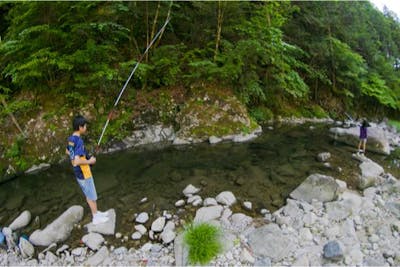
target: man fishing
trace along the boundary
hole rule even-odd
[[[107,222],[108,220],[108,214],[105,212],[98,211],[97,206],[97,193],[95,187],[94,180],[92,175],[90,165],[96,164],[96,158],[93,156],[89,156],[87,152],[84,147],[84,143],[81,136],[85,134],[87,130],[87,122],[84,117],[79,115],[74,118],[73,123],[73,133],[68,139],[68,143],[67,148],[65,153],[69,155],[76,179],[84,194],[91,211],[93,217],[92,222],[95,225]]]

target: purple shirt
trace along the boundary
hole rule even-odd
[[[367,127],[360,126],[360,134],[359,138],[362,139],[366,139],[367,137]]]

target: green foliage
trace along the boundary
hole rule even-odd
[[[400,132],[400,121],[394,120],[389,120],[389,125],[393,126],[398,130],[396,131]]]
[[[150,100],[151,104],[155,107],[158,112],[158,119],[162,122],[166,124],[172,124],[174,121],[177,111],[177,107],[178,107],[171,95],[167,92],[161,92],[158,96],[151,99]]]
[[[335,2],[294,1],[238,2],[174,2],[170,11],[170,2],[32,2],[1,3],[0,10],[3,15],[0,19],[0,91],[6,97],[13,97],[22,91],[66,93],[67,102],[80,105],[85,102],[84,96],[96,94],[100,90],[105,95],[115,95],[115,90],[121,88],[154,34],[161,26],[169,11],[173,19],[139,66],[128,88],[151,90],[166,87],[186,86],[206,82],[222,84],[235,90],[237,95],[249,108],[267,105],[274,110],[273,102],[311,101],[324,107],[331,97],[338,98],[334,105],[344,105],[338,111],[372,104],[394,110],[400,110],[400,79],[398,63],[400,59],[400,24],[397,17],[387,10],[382,14],[367,1]]]
[[[26,161],[23,156],[23,146],[25,143],[25,139],[22,137],[17,137],[16,141],[6,150],[5,156],[13,161],[16,165],[19,170],[24,170],[28,167],[28,163]]]
[[[399,109],[400,108],[400,104],[399,102],[394,95],[394,92],[389,89],[386,85],[385,80],[381,79],[379,75],[375,73],[370,73],[372,74],[369,74],[365,81],[362,82],[361,86],[361,90],[362,94],[372,97],[378,100],[381,104],[385,105],[394,109]]]
[[[86,102],[86,97],[81,94],[81,93],[74,91],[67,93],[64,95],[66,99],[68,104],[73,107],[82,107]]]
[[[33,110],[35,106],[31,101],[23,100],[15,100],[7,103],[7,108],[3,108],[5,107],[2,105],[1,106],[0,112],[0,116],[6,116],[10,114],[11,113],[15,115],[20,114],[27,114]]]
[[[258,106],[251,109],[250,108],[250,113],[251,117],[255,119],[257,122],[261,123],[265,123],[273,119],[273,112],[268,108],[264,106]]]
[[[313,105],[311,108],[311,112],[313,117],[320,118],[324,118],[328,117],[328,115],[322,107],[318,105]]]
[[[200,264],[204,265],[208,264],[211,260],[221,252],[222,246],[219,240],[220,230],[215,226],[205,223],[198,224],[191,224],[185,231],[184,236],[184,240],[189,248],[189,260],[190,264]]]

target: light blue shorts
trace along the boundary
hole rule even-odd
[[[97,199],[97,193],[95,187],[93,177],[86,179],[76,179],[84,194],[89,200],[96,201]]]

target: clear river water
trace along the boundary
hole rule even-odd
[[[263,134],[256,139],[246,143],[223,143],[212,145],[205,143],[181,146],[163,145],[152,145],[98,156],[93,172],[99,197],[98,204],[101,210],[115,208],[117,213],[117,232],[130,236],[134,231],[134,214],[145,211],[155,216],[165,210],[173,214],[181,213],[183,217],[194,217],[194,211],[189,208],[184,212],[178,211],[173,204],[180,199],[184,199],[182,191],[189,183],[201,188],[200,194],[202,198],[215,197],[218,193],[228,190],[233,192],[239,202],[250,201],[253,205],[253,212],[244,211],[239,203],[232,209],[254,216],[260,216],[259,209],[266,208],[273,211],[282,206],[290,193],[310,174],[317,173],[329,175],[347,182],[349,187],[355,187],[359,163],[351,158],[357,144],[353,147],[334,142],[328,136],[329,125],[316,123],[311,130],[309,125],[275,125],[273,131],[265,127]],[[86,208],[82,225],[90,221],[89,209],[75,180],[69,162],[65,161],[37,174],[20,176],[13,180],[0,185],[0,227],[7,225],[24,210],[30,210],[35,219],[23,232],[29,235],[35,228],[44,227],[72,205],[79,204]],[[380,155],[369,153],[370,157],[396,176],[398,170],[392,166],[389,160]],[[329,152],[333,155],[330,160],[331,167],[325,166],[315,158],[321,152]],[[69,243],[78,242],[84,231],[75,230]],[[139,203],[144,197],[148,199],[145,203]],[[114,239],[109,242],[118,243]]]

